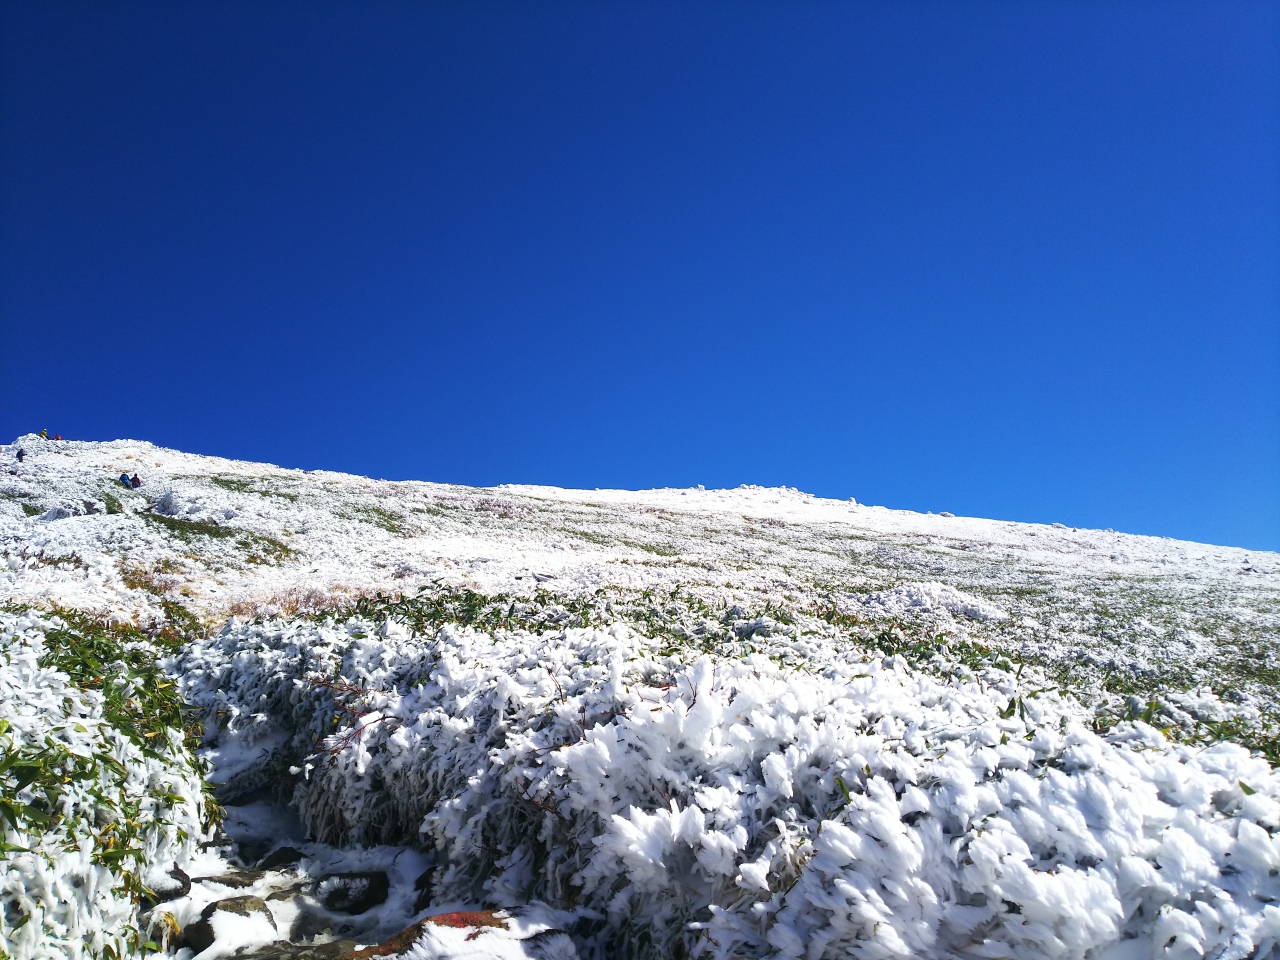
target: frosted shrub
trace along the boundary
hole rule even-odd
[[[1229,743],[1203,749],[1171,744],[1151,725],[1127,721],[1100,737],[1076,702],[998,669],[931,676],[832,636],[821,645],[783,630],[753,631],[754,652],[723,656],[652,640],[629,627],[481,631],[451,624],[417,633],[400,623],[355,620],[231,625],[219,636],[191,645],[177,663],[191,698],[241,753],[261,755],[241,776],[293,772],[293,800],[316,839],[344,843],[408,842],[436,851],[433,899],[505,907],[535,901],[578,913],[584,947],[600,957],[864,957],[1173,958],[1266,956],[1280,936],[1280,843],[1280,783],[1266,762]]]
[[[144,678],[127,660],[150,661],[148,649],[126,650],[107,634],[87,635],[59,618],[0,611],[0,812],[3,816],[3,871],[0,875],[0,952],[16,960],[96,956],[117,957],[137,950],[145,938],[139,927],[139,903],[157,866],[161,875],[190,856],[200,835],[204,806],[201,780],[183,740],[183,730],[152,710],[154,694],[176,709],[177,696],[163,697],[166,681],[153,670]],[[102,689],[82,689],[51,663],[67,652]],[[99,662],[94,656],[103,652],[128,658]]]

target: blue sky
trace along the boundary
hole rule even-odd
[[[40,427],[81,439],[138,438],[197,452],[392,478],[601,487],[781,485],[896,507],[1124,530],[1280,550],[1280,6],[1162,3],[229,3],[5,4],[0,7],[0,324],[5,342],[0,427],[4,440]]]

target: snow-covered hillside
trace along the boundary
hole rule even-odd
[[[7,569],[0,573],[0,589],[10,601],[63,605],[116,617],[161,618],[168,600],[212,626],[228,617],[303,612],[374,591],[404,592],[434,581],[492,594],[531,595],[540,587],[562,596],[586,595],[605,585],[632,593],[679,588],[715,603],[763,609],[768,602],[802,609],[827,602],[868,619],[920,620],[1070,671],[1075,687],[1106,676],[1115,689],[1191,691],[1208,684],[1248,707],[1269,705],[1280,673],[1280,555],[1118,533],[915,513],[820,499],[789,489],[581,491],[515,486],[481,489],[416,482],[387,482],[320,471],[308,472],[185,454],[131,441],[100,443],[54,442],[28,436],[0,451],[0,530]],[[126,491],[116,478],[137,472],[144,486]],[[13,457],[19,445],[29,454],[21,465]]]
[[[299,855],[283,871],[261,870],[228,887],[202,882],[139,920],[171,946],[202,923],[212,931],[228,891],[252,890],[240,938],[186,939],[206,960],[280,938],[312,951],[391,940],[385,952],[448,957],[486,943],[484,956],[706,956],[1242,957],[1269,952],[1280,934],[1280,856],[1275,699],[1280,686],[1280,555],[1146,537],[908,512],[815,498],[790,489],[583,491],[511,486],[481,489],[297,471],[177,453],[140,442],[63,443],[27,436],[0,451],[0,598],[17,607],[73,611],[150,631],[205,725],[203,751],[228,810],[228,847],[214,834],[202,870],[248,868],[286,840]],[[345,916],[324,885],[384,884],[382,905]],[[119,484],[121,472],[141,477],[136,491]]]

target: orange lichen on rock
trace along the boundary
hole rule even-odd
[[[426,918],[426,922],[458,928],[477,927],[491,927],[503,929],[508,929],[504,918],[499,916],[497,911],[477,911],[475,912],[457,912],[442,914]]]
[[[441,914],[426,918],[412,925],[379,945],[349,952],[343,955],[339,960],[371,960],[375,958],[401,955],[407,952],[419,938],[428,923],[457,929],[486,928],[508,929],[505,918],[492,910],[486,911],[466,911]],[[472,940],[480,935],[482,929],[477,929],[465,939]]]

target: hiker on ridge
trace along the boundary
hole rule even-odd
[[[127,472],[122,472],[119,478],[120,483],[127,488],[131,487],[131,481],[129,476]]]
[[[137,474],[135,473],[129,481],[129,485],[132,489],[136,489],[140,487],[142,483]]]

